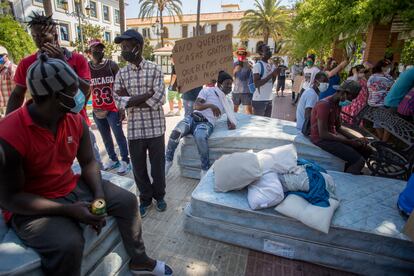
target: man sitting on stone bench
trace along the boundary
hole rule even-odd
[[[228,129],[236,129],[236,120],[233,112],[225,96],[231,92],[232,88],[232,76],[222,70],[218,75],[217,86],[215,87],[206,87],[200,92],[195,102],[194,107],[195,111],[191,114],[180,121],[170,135],[166,153],[166,160],[165,173],[167,174],[172,165],[175,151],[181,138],[189,134],[193,135],[200,155],[201,163],[201,179],[205,174],[210,166],[208,142],[209,137],[213,131],[215,123],[224,111],[227,113],[228,119]]]
[[[90,208],[96,201],[106,205],[106,213],[116,219],[125,248],[131,259],[129,266],[133,275],[145,272],[152,275],[173,275],[170,267],[147,256],[142,238],[141,222],[138,210],[138,203],[135,195],[107,181],[102,181],[98,163],[94,159],[87,125],[78,113],[84,107],[85,101],[84,95],[79,89],[79,79],[73,70],[62,60],[49,58],[42,53],[37,60],[28,70],[27,81],[33,99],[0,122],[0,146],[3,150],[2,157],[3,161],[0,167],[0,205],[3,209],[6,221],[15,231],[24,244],[34,249],[40,255],[43,272],[47,275],[80,275],[84,244],[83,232],[80,223],[93,227],[98,234],[105,225],[105,214],[99,214]],[[81,175],[75,175],[71,168],[74,158],[78,159],[81,169]]]
[[[371,152],[365,139],[361,138],[350,138],[348,134],[341,129],[340,114],[341,108],[350,104],[352,100],[357,97],[361,87],[356,81],[348,80],[339,86],[334,86],[336,93],[318,102],[312,110],[311,119],[311,133],[310,138],[313,143],[328,152],[346,161],[345,171],[354,174],[360,174],[365,164],[365,160]]]

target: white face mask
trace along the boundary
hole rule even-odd
[[[328,88],[329,87],[329,83],[323,82],[325,83],[320,83],[318,86],[318,88],[321,93],[325,92]]]
[[[388,67],[384,70],[383,71],[384,74],[389,74],[391,72],[391,68],[389,67]]]

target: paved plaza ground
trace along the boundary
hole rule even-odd
[[[197,185],[197,180],[181,177],[176,162],[166,179],[167,183],[166,198],[169,207],[165,213],[159,213],[153,208],[143,220],[143,235],[147,250],[150,256],[167,261],[174,269],[175,275],[212,275],[223,276],[228,275],[249,276],[318,275],[351,275],[347,273],[309,263],[287,259],[227,244],[186,233],[183,229],[183,222],[185,217],[184,208],[190,202],[191,194]],[[291,104],[291,95],[289,90],[285,97],[275,97],[272,117],[294,121],[294,108]],[[166,140],[176,124],[182,117],[167,117]],[[94,129],[104,161],[108,158],[98,131]],[[164,111],[168,113],[168,105],[164,105]],[[127,176],[133,178],[132,172]],[[123,126],[126,132],[126,125]]]

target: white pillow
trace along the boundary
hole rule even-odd
[[[321,172],[322,176],[324,177],[325,183],[325,187],[329,194],[330,198],[337,199],[335,200],[339,199],[336,197],[336,186],[332,176],[326,173]]]
[[[330,207],[321,207],[311,204],[303,198],[294,194],[290,194],[275,209],[278,212],[286,216],[294,218],[300,221],[304,224],[312,228],[327,234],[329,231],[331,220],[335,211],[339,205],[339,201],[331,198],[329,199]]]
[[[297,154],[295,146],[292,144],[283,146],[277,147],[270,149],[263,150],[257,153],[258,159],[260,163],[262,169],[264,173],[271,171],[276,172],[282,174],[288,173],[295,170],[297,167]]]
[[[274,206],[280,203],[284,198],[284,194],[282,185],[277,174],[273,172],[269,172],[271,173],[264,174],[259,180],[248,186],[248,194],[247,196],[250,207],[254,210],[266,208]]]
[[[262,171],[256,154],[251,151],[250,152],[234,153],[229,155],[225,155],[220,158],[214,163],[213,168],[215,175],[215,191],[222,192],[226,192],[234,190],[238,190],[242,189],[258,179],[262,176]]]

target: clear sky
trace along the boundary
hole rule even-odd
[[[248,9],[253,8],[254,0],[201,0],[201,13],[217,12],[221,12],[221,4],[239,4],[242,11]],[[128,5],[125,9],[127,18],[137,18],[139,9],[138,0],[127,0],[125,1]],[[181,0],[183,5],[182,6],[183,13],[186,14],[197,13],[197,0]],[[291,4],[297,1],[294,0],[282,0],[282,5],[289,6],[293,5]]]

